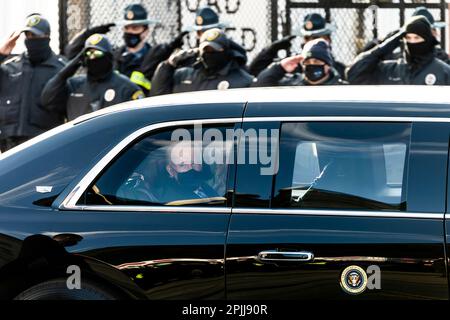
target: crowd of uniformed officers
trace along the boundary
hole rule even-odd
[[[418,7],[409,21],[399,30],[393,31],[383,40],[375,39],[367,44],[351,66],[346,66],[334,58],[331,48],[331,35],[333,30],[324,17],[316,13],[308,14],[304,19],[301,35],[304,39],[301,53],[279,60],[279,51],[291,49],[291,41],[297,36],[288,36],[273,43],[262,51],[249,63],[246,50],[226,35],[227,25],[220,22],[219,16],[209,7],[202,7],[197,12],[195,24],[181,33],[171,42],[152,46],[146,40],[150,33],[150,26],[155,23],[141,4],[135,4],[125,7],[124,20],[116,24],[102,25],[88,29],[76,36],[67,46],[63,55],[55,55],[50,46],[51,29],[49,22],[41,14],[33,14],[27,17],[25,28],[12,34],[0,48],[0,151],[4,152],[50,129],[85,114],[123,102],[147,97],[173,93],[204,90],[225,90],[231,88],[282,86],[389,84],[450,85],[450,57],[439,45],[437,29],[442,28],[443,24],[434,20],[430,12],[424,7]],[[115,26],[123,27],[124,47],[114,48],[106,35]],[[197,44],[196,49],[182,50],[184,37],[191,32],[196,32]],[[21,34],[25,35],[26,53],[15,55],[11,54]]]

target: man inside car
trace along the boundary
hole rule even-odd
[[[170,145],[165,152],[165,159],[159,164],[152,161],[147,162],[144,170],[149,171],[144,174],[135,173],[129,178],[123,187],[119,190],[118,195],[121,198],[131,198],[143,202],[168,205],[185,205],[202,203],[212,201],[220,195],[207,183],[213,178],[210,167],[200,164],[195,164],[194,158],[195,148],[192,142],[181,141]],[[155,170],[155,165],[160,167]]]

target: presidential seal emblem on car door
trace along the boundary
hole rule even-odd
[[[366,290],[368,281],[367,275],[365,271],[361,267],[355,266],[349,266],[342,272],[340,280],[340,284],[342,289],[348,294],[357,295],[362,293]]]

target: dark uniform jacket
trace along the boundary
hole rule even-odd
[[[174,93],[207,90],[222,90],[234,88],[241,88],[250,87],[253,81],[253,77],[245,70],[245,66],[247,59],[244,53],[240,50],[232,50],[232,58],[228,64],[218,72],[214,74],[208,74],[202,62],[197,61],[194,65],[176,69],[167,62],[161,63],[156,71],[152,81],[153,88],[151,94],[153,96]]]
[[[347,80],[352,84],[382,84],[415,85],[450,85],[450,66],[445,63],[441,60],[435,57],[434,51],[425,56],[417,64],[408,64],[405,58],[401,58],[396,60],[383,61],[383,53],[379,51],[377,47],[367,52],[362,53],[356,58],[356,62],[347,70]]]
[[[283,68],[280,63],[274,63],[265,70],[259,74],[257,80],[253,83],[252,87],[261,87],[284,86],[307,86],[311,84],[306,81],[303,74],[300,73],[288,74],[286,72]],[[320,85],[341,85],[346,84],[340,77],[338,72],[332,67],[329,79]]]
[[[217,192],[206,183],[206,181],[202,181],[197,185],[190,185],[182,184],[170,176],[165,169],[159,171],[156,181],[150,181],[146,180],[145,175],[138,173],[134,173],[118,191],[117,196],[120,200],[125,201],[138,202],[138,203],[158,205],[165,204],[176,201],[185,201],[212,198],[219,196]]]
[[[8,60],[6,56],[0,56],[0,61],[4,61],[0,66],[0,139],[12,137],[19,137],[30,138],[38,135],[63,123],[64,123],[64,113],[60,112],[50,112],[43,108],[40,102],[40,95],[47,82],[65,66],[66,62],[63,58],[53,54],[45,61],[37,65],[32,65],[29,60],[26,54],[13,57]]]
[[[147,43],[142,51],[137,53],[138,54],[129,53],[124,45],[114,50],[114,61],[115,67],[118,71],[131,79],[135,83],[140,86],[147,96],[151,89],[151,80],[155,71],[160,63],[168,59],[175,49],[169,44],[161,44],[153,46]],[[85,41],[87,40],[92,33],[89,29],[79,35],[69,43],[65,50],[65,55],[71,60],[83,50]]]
[[[116,49],[114,53],[114,60],[118,71],[130,78],[134,71],[141,71],[148,79],[152,79],[154,73],[161,62],[167,60],[173,52],[173,48],[166,44],[161,44],[153,46],[146,44],[142,53],[134,54],[128,52],[125,46]]]
[[[124,102],[139,99],[144,97],[143,91],[126,77],[116,72],[112,72],[107,78],[101,81],[92,81],[85,75],[73,77],[66,80],[59,74],[50,80],[42,93],[42,101],[43,107],[52,112],[65,112],[69,121],[73,120],[82,115]]]

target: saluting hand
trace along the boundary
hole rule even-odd
[[[11,54],[16,45],[16,43],[21,34],[21,31],[14,31],[16,32],[12,33],[5,43],[0,47],[0,54],[3,55],[7,56]]]
[[[198,48],[194,48],[196,49],[183,50],[179,50],[173,53],[169,59],[168,58],[168,63],[175,68],[176,68],[181,65],[184,61],[197,57],[199,55],[199,51]]]
[[[88,30],[88,34],[92,35],[95,34],[99,33],[100,34],[106,34],[111,31],[112,28],[116,26],[116,24],[114,23],[110,23],[108,24],[102,25],[93,27]]]
[[[295,71],[298,66],[304,59],[305,58],[301,55],[297,55],[295,56],[289,57],[284,59],[281,61],[281,65],[283,68],[287,73],[291,73]]]
[[[292,40],[297,37],[294,35],[295,36],[290,35],[292,36],[287,36],[281,39],[274,42],[270,47],[271,50],[274,51],[278,52],[280,50],[287,50],[291,48],[292,44]]]

